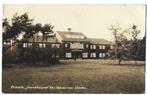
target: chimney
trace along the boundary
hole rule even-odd
[[[71,32],[71,28],[68,28],[68,31]]]

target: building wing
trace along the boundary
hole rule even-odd
[[[95,44],[99,45],[97,44],[102,45],[112,45],[114,44],[110,41],[104,39],[92,38],[87,38],[89,39],[91,44]]]

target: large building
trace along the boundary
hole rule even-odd
[[[109,56],[108,50],[113,49],[113,45],[112,42],[110,42],[104,39],[88,38],[82,33],[80,32],[62,31],[57,31],[55,35],[55,36],[50,37],[46,38],[41,37],[43,36],[34,35],[34,37],[33,38],[29,38],[29,40],[21,42],[21,44],[18,44],[24,49],[25,49],[33,46],[41,48],[46,48],[50,49],[51,48],[55,48],[59,49],[58,56],[59,57],[63,59],[75,59],[79,58],[84,59],[94,58],[92,59],[103,58],[108,58]]]

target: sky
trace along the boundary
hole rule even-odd
[[[87,37],[94,38],[101,38],[109,40],[110,40],[114,39],[111,33],[108,29],[109,26],[118,24],[124,29],[125,29],[132,26],[133,24],[137,25],[139,30],[141,30],[141,32],[139,36],[141,39],[145,34],[145,6],[143,5],[124,5],[126,4],[120,5],[95,5],[97,4],[89,5],[79,5],[81,4],[76,5],[72,4],[64,5],[56,5],[44,4],[40,5],[22,4],[7,4],[3,6],[3,18],[7,18],[6,17],[10,20],[16,12],[19,16],[20,15],[26,12],[28,13],[29,17],[34,19],[33,23],[42,23],[43,25],[47,23],[54,25],[54,31],[67,31],[67,28],[71,28],[73,32],[81,32],[87,36]]]

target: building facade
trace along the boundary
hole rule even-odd
[[[113,49],[113,44],[110,42],[104,39],[87,38],[84,34],[80,32],[62,31],[57,31],[55,35],[56,36],[49,37],[45,39],[41,36],[36,35],[35,34],[33,38],[30,38],[26,41],[22,41],[18,46],[23,48],[23,49],[31,47],[47,48],[48,49],[55,48],[59,51],[57,55],[55,55],[62,59],[93,59],[104,58],[108,58],[109,56],[108,50]]]

